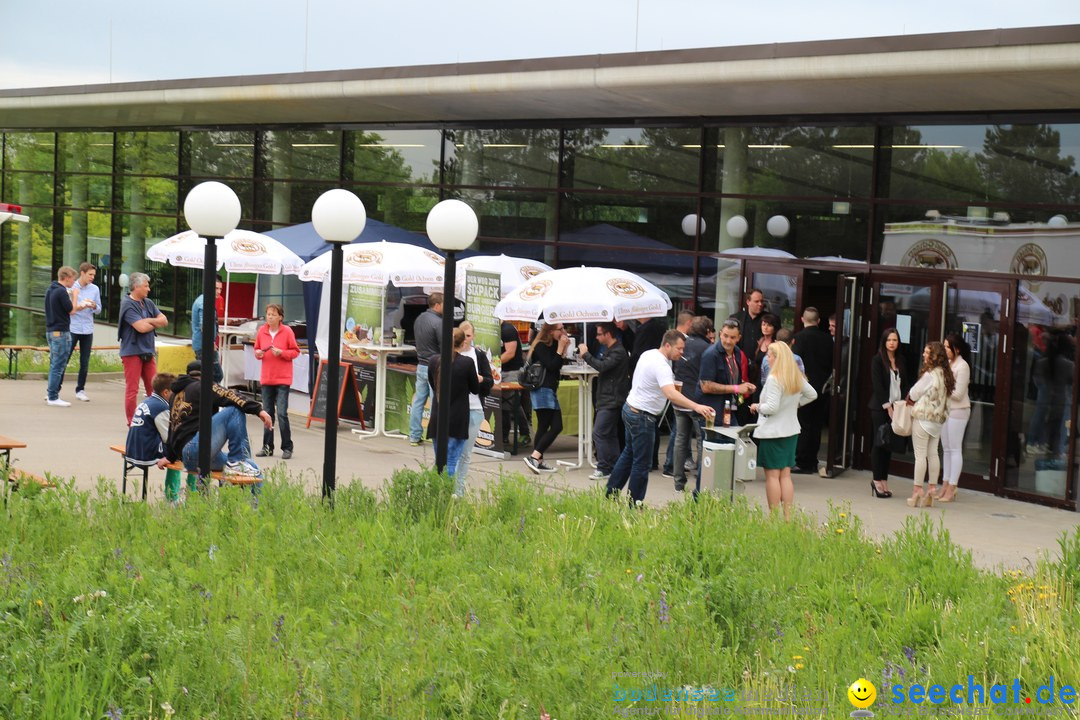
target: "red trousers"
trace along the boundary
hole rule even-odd
[[[152,380],[157,373],[156,358],[152,357],[149,361],[144,361],[141,355],[131,355],[121,357],[124,370],[125,384],[125,411],[128,425],[129,427],[137,405],[137,396],[140,377],[143,382],[146,396],[150,396],[152,392]]]

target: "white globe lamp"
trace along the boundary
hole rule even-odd
[[[776,215],[769,218],[766,224],[766,228],[770,235],[776,238],[783,238],[790,232],[790,221],[784,216],[780,215]]]
[[[726,228],[729,235],[734,238],[739,239],[743,238],[746,234],[749,228],[746,218],[741,215],[734,215],[727,221]]]

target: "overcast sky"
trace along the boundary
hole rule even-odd
[[[0,35],[0,88],[11,88],[444,63],[751,44],[1015,27],[1080,24],[1080,0],[905,0],[899,3],[864,0],[561,0],[530,2],[519,0],[185,0],[176,3],[159,0],[42,0],[32,5],[0,0],[5,31]]]

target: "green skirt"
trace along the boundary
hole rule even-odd
[[[781,469],[795,466],[795,457],[798,435],[781,438],[770,438],[756,439],[758,447],[757,464],[764,469]]]

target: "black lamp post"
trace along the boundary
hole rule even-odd
[[[241,205],[234,191],[223,183],[212,181],[199,184],[190,191],[185,200],[184,215],[191,229],[206,240],[203,268],[203,318],[201,355],[204,367],[200,381],[199,451],[199,472],[201,477],[208,478],[211,472],[212,383],[213,373],[206,369],[212,367],[214,337],[217,320],[214,300],[215,295],[217,264],[216,241],[236,228],[241,214]]]
[[[436,449],[436,466],[439,473],[445,470],[448,453],[449,423],[450,367],[452,355],[453,318],[456,274],[456,252],[468,248],[476,239],[478,232],[478,220],[473,210],[461,200],[446,200],[437,204],[429,213],[426,223],[427,233],[433,244],[446,253],[446,263],[444,275],[444,295],[440,349],[438,398],[439,410],[437,418]]]
[[[338,412],[336,393],[340,383],[341,319],[343,265],[343,246],[359,237],[366,224],[366,210],[361,200],[353,193],[343,189],[334,189],[322,194],[315,202],[312,209],[312,222],[317,233],[325,240],[331,244],[330,301],[328,321],[327,380],[325,385],[327,389],[322,494],[324,499],[333,500],[333,493],[336,488],[336,450],[338,423]]]

